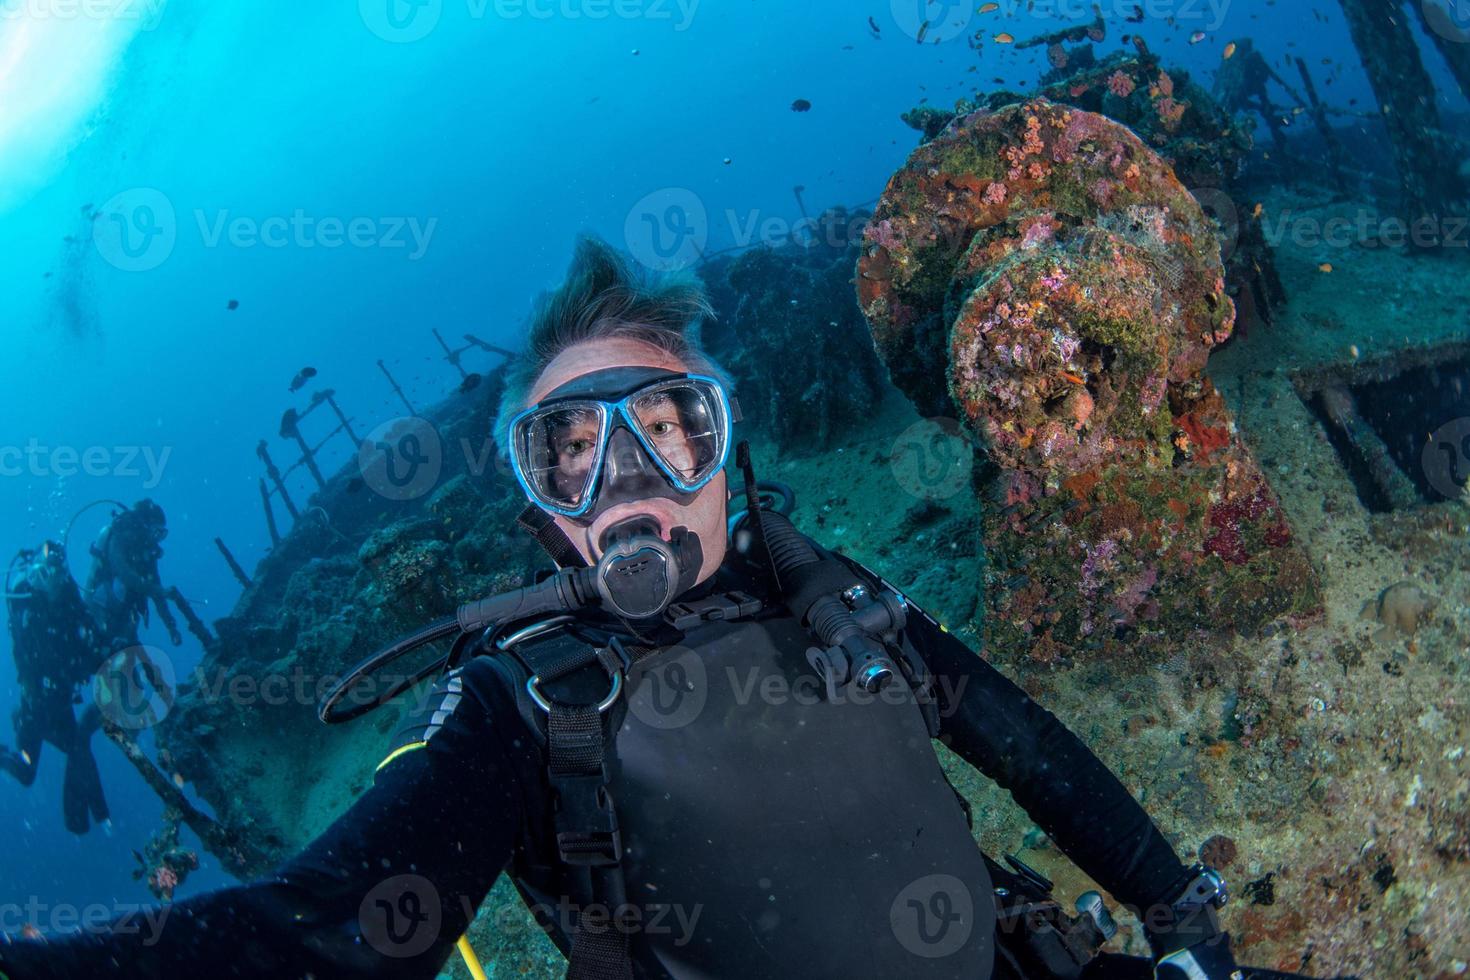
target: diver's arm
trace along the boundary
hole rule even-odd
[[[114,577],[122,583],[128,594],[144,596],[151,601],[174,644],[178,645],[181,640],[176,622],[169,607],[169,598],[158,577],[156,566],[141,572],[133,564],[133,552],[119,544],[120,535],[113,535],[108,544],[108,565]]]
[[[516,762],[489,723],[489,715],[467,683],[464,701],[427,745],[395,755],[381,768],[372,787],[318,839],[264,881],[198,896],[112,925],[111,930],[43,942],[0,943],[0,972],[15,980],[108,976],[153,980],[226,977],[434,978],[508,859],[520,828],[523,806]]]
[[[943,739],[965,759],[1007,791],[1076,865],[1121,902],[1143,909],[1169,904],[1191,875],[1138,802],[1095,754],[1054,716],[952,634],[914,610],[904,633],[936,677]]]

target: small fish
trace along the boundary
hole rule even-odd
[[[925,20],[921,25],[917,34],[916,41],[921,44],[924,42],[932,22]]]
[[[29,940],[45,940],[44,935],[36,926],[28,922],[23,924],[21,931],[22,938]]]
[[[227,310],[232,311],[239,309],[239,301],[236,299],[230,299],[227,304]]]
[[[1260,218],[1264,211],[1264,207],[1262,203],[1257,203],[1254,208],[1252,214],[1252,218]]]
[[[981,14],[986,14],[996,12],[1000,7],[1000,3],[990,2],[984,4],[980,7],[978,12]]]
[[[299,371],[290,384],[289,391],[294,393],[306,386],[309,381],[317,375],[317,370],[313,367],[307,366]]]
[[[1197,44],[1205,40],[1207,36],[1204,31],[1196,31],[1191,35],[1189,43],[1192,44]]]
[[[1015,40],[1013,35],[1003,32],[994,35],[994,42],[1001,44],[1012,44]]]
[[[727,157],[723,159],[723,164],[727,166],[732,165],[733,161],[731,157]]]
[[[793,112],[802,113],[809,112],[812,108],[812,104],[809,100],[803,99],[795,99],[790,107]]]
[[[1323,263],[1318,267],[1318,271],[1322,273],[1332,273],[1334,270],[1331,263]]]
[[[1145,17],[1145,13],[1142,6],[1135,4],[1134,9],[1126,18],[1129,23],[1140,23],[1144,21]]]
[[[1223,59],[1227,60],[1233,57],[1237,50],[1237,46],[1235,42],[1229,42],[1226,46],[1223,52]]]
[[[172,778],[175,785],[179,788],[183,788],[186,782],[184,777],[179,773],[175,773]]]
[[[1080,386],[1085,386],[1086,382],[1083,378],[1068,372],[1061,372],[1061,377],[1071,383]]]
[[[881,28],[871,15],[868,19],[868,24],[874,35],[881,35]]]

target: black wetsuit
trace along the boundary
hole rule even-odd
[[[34,782],[44,742],[49,742],[67,756],[63,788],[63,813],[65,828],[76,834],[86,833],[91,821],[103,822],[110,817],[90,742],[101,721],[97,708],[89,703],[79,721],[74,712],[77,688],[88,680],[104,656],[76,584],[69,578],[52,593],[34,590],[29,582],[22,582],[7,602],[13,652],[22,699],[14,717],[17,745],[14,751],[0,751],[0,767],[28,787]]]
[[[811,638],[777,600],[750,619],[702,624],[633,666],[614,715],[620,726],[607,773],[624,840],[627,897],[646,923],[629,940],[635,975],[687,977],[983,977],[991,975],[995,936],[991,887],[959,802],[943,776],[920,707],[901,680],[871,703],[827,703],[804,657]],[[140,919],[123,932],[0,948],[0,968],[13,977],[433,977],[500,873],[507,870],[564,952],[575,916],[590,900],[586,879],[557,860],[546,768],[522,679],[505,655],[476,657],[442,682],[363,796],[330,829],[266,880],[178,902],[156,935]],[[1006,789],[1074,861],[1120,900],[1144,905],[1169,899],[1188,877],[1185,867],[1122,785],[1066,727],[940,626],[912,607],[904,639],[936,675],[943,735],[951,747]],[[739,589],[761,596],[765,588],[735,556],[685,599]],[[608,686],[585,672],[545,692],[567,701],[583,686],[594,701]]]
[[[151,536],[148,526],[131,510],[118,515],[99,541],[93,547],[94,564],[87,581],[87,601],[113,652],[139,644],[138,624],[148,622],[150,600],[170,634],[177,635],[177,626],[168,605],[166,590],[162,587],[158,567],[163,550]]]

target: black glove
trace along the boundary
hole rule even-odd
[[[1155,964],[1155,975],[1158,980],[1240,980],[1241,975],[1231,951],[1228,933],[1220,933],[1213,938],[1165,956]]]

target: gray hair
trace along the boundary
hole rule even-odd
[[[703,350],[697,337],[702,320],[713,313],[702,282],[691,274],[639,274],[621,254],[599,238],[585,236],[579,239],[565,281],[554,291],[539,298],[533,311],[523,352],[509,364],[493,432],[501,453],[508,453],[510,421],[525,408],[532,389],[545,368],[566,349],[588,341],[615,338],[645,342],[683,363],[690,372],[711,375],[732,391],[732,377]]]

